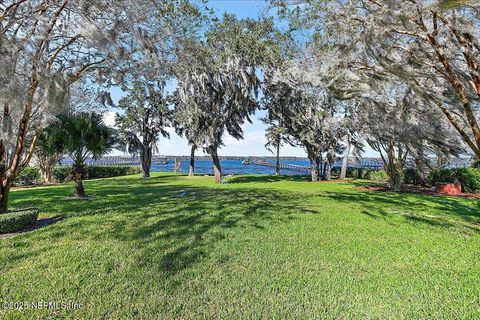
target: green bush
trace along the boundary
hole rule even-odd
[[[383,183],[388,181],[389,179],[387,174],[386,171],[382,170],[378,170],[378,171],[371,172],[370,176],[370,180]]]
[[[62,183],[62,182],[69,181],[72,169],[71,166],[58,166],[53,169],[53,177],[54,181]]]
[[[376,171],[376,170],[365,168],[352,168],[348,167],[346,173],[346,177],[348,178],[361,179],[370,179],[371,174]],[[332,169],[331,174],[335,176],[339,176],[341,169],[342,168],[336,167]]]
[[[140,167],[128,166],[87,166],[87,179],[103,178],[136,174],[140,173],[141,171]],[[13,182],[14,185],[21,186],[32,185],[36,182],[41,180],[41,174],[39,168],[35,167],[27,167],[22,170],[20,174]],[[71,166],[58,166],[53,169],[53,175],[54,181],[62,183],[70,180],[71,170],[72,170]]]
[[[87,166],[87,170],[88,178],[90,179],[103,178],[128,175],[137,174],[141,172],[141,170],[139,167],[127,166]]]
[[[443,182],[452,183],[460,180],[464,192],[472,193],[476,193],[480,192],[480,169],[468,167],[469,168],[453,168],[447,169],[433,170],[429,175],[429,184],[434,185],[438,182]]]
[[[15,232],[21,230],[34,224],[38,217],[38,209],[22,209],[24,210],[12,211],[8,212],[4,214],[0,214],[0,234],[7,233]]]
[[[22,170],[22,171],[19,176],[17,176],[13,182],[14,185],[32,185],[35,181],[39,181],[40,179],[40,171],[38,168],[34,167],[27,167]]]
[[[121,176],[140,173],[141,169],[139,167],[129,166],[87,166],[87,179],[106,178],[110,177]],[[71,180],[71,166],[60,166],[54,168],[53,175],[55,180],[59,182],[63,182]]]
[[[404,183],[409,184],[416,185],[420,185],[424,184],[424,181],[422,181],[417,169],[413,168],[407,168],[403,170],[404,176]]]

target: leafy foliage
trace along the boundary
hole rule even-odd
[[[433,185],[438,182],[445,182],[452,183],[460,180],[464,192],[476,193],[480,192],[480,169],[474,168],[451,168],[445,169],[433,170],[429,175],[429,182]]]
[[[386,171],[384,170],[379,170],[377,171],[371,172],[369,179],[376,182],[380,182],[384,183],[388,182],[389,178],[389,177]]]
[[[83,165],[88,157],[92,157],[96,159],[111,151],[116,144],[115,131],[104,124],[103,120],[101,115],[94,113],[80,113],[76,114],[60,114],[56,116],[56,121],[50,126],[53,132],[51,139],[56,149],[69,155],[75,163],[75,165]]]
[[[141,172],[141,170],[139,167],[127,166],[105,166],[95,165],[91,166],[86,166],[86,170],[85,179],[91,179],[104,178],[129,175],[133,174],[137,174]],[[53,173],[55,181],[60,182],[65,182],[71,180],[71,173],[72,169],[67,166],[60,166],[54,168]]]
[[[41,176],[39,168],[35,167],[27,167],[17,176],[13,182],[14,185],[30,185],[34,183],[35,181],[39,181]]]
[[[133,88],[129,89],[129,94],[121,99],[118,106],[124,113],[117,113],[115,120],[119,135],[119,141],[124,149],[132,154],[140,154],[142,169],[144,173],[144,177],[148,177],[150,173],[152,155],[156,150],[159,136],[170,137],[166,127],[172,124],[172,112],[167,108],[164,90],[165,81],[140,81],[138,80],[133,83]]]
[[[21,230],[34,224],[38,217],[39,211],[38,209],[25,209],[17,211],[10,211],[6,213],[0,215],[0,234],[7,233],[15,232]]]

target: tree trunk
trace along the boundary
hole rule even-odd
[[[395,148],[395,143],[391,141],[392,142],[387,143],[383,148],[385,155],[381,151],[380,153],[385,170],[389,178],[389,184],[390,188],[394,191],[401,191],[402,184],[403,180],[403,170],[408,150],[404,150],[401,144],[397,144]]]
[[[222,175],[220,161],[219,159],[217,149],[219,148],[216,146],[210,146],[209,148],[209,152],[212,158],[213,164],[214,169],[215,183],[221,183],[221,177]]]
[[[334,147],[329,147],[327,153],[326,158],[325,169],[324,174],[325,172],[325,178],[326,180],[330,180],[331,178],[331,169],[334,164],[336,160],[335,156],[335,152],[333,148]]]
[[[192,145],[191,148],[190,160],[189,165],[189,176],[194,176],[195,162],[195,154],[196,146],[194,145]]]
[[[394,174],[390,176],[389,181],[390,189],[391,187],[392,191],[398,192],[402,190],[402,179],[400,175],[396,175]]]
[[[42,176],[43,182],[47,184],[51,184],[53,179],[53,171],[51,167],[45,167],[42,171]]]
[[[318,160],[319,158],[318,162],[319,168],[319,173],[320,177],[324,175],[323,166],[323,156],[321,152],[319,154]]]
[[[41,155],[37,155],[37,163],[42,175],[42,181],[47,184],[48,184],[52,183],[53,179],[53,172],[54,166],[58,163],[59,157],[58,155],[49,155],[39,154]]]
[[[277,144],[276,151],[276,158],[275,171],[275,175],[280,175],[280,146],[281,145]]]
[[[86,196],[85,190],[84,188],[83,181],[86,177],[87,176],[87,172],[83,163],[75,163],[72,169],[72,179],[74,182],[74,197],[81,198],[85,198]]]
[[[343,181],[346,177],[348,161],[348,158],[350,153],[351,145],[350,140],[350,136],[348,136],[347,143],[347,148],[346,148],[342,162],[342,166],[339,179]]]
[[[150,177],[151,164],[152,158],[152,148],[150,147],[143,147],[140,155],[142,166],[142,168],[143,178],[147,178]]]
[[[332,165],[331,165],[330,161],[327,160],[326,164],[325,165],[326,168],[325,173],[325,180],[330,180],[331,178],[331,169]]]
[[[307,152],[310,163],[311,181],[314,182],[318,181],[319,177],[319,168],[320,164],[319,157],[315,152],[307,150]]]
[[[74,186],[74,196],[78,198],[84,198],[86,197],[85,188],[84,190],[83,180],[81,176],[80,177],[76,177],[74,180],[75,185]]]
[[[2,213],[6,213],[8,209],[8,202],[11,185],[11,183],[10,179],[6,178],[2,178],[0,188],[0,214]]]

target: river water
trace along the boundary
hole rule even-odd
[[[242,164],[242,161],[238,160],[221,160],[222,174],[274,174],[274,167],[267,167],[250,164]],[[213,164],[211,160],[197,160],[195,163],[195,173],[200,174],[213,174]],[[153,163],[151,171],[154,172],[174,172],[174,162],[172,159],[166,164]],[[309,166],[309,162],[306,160],[281,160],[281,163],[293,164],[301,166]],[[181,163],[179,172],[188,173],[189,169],[189,160],[182,160]],[[280,169],[282,174],[297,174],[304,175],[307,173],[284,169]]]

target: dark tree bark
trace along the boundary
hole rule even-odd
[[[314,182],[318,181],[319,177],[319,173],[320,159],[318,155],[312,150],[307,150],[307,153],[310,164],[311,170],[310,168],[311,176],[311,181]]]
[[[276,158],[275,171],[275,175],[280,175],[280,144],[277,144],[276,149]]]
[[[0,214],[2,213],[6,213],[8,209],[8,202],[11,185],[12,182],[7,178],[3,178],[1,179],[0,192]]]
[[[208,150],[212,158],[214,171],[215,181],[215,183],[221,183],[221,178],[222,174],[220,162],[218,155],[218,147],[214,145],[209,147]]]
[[[86,195],[83,183],[83,180],[86,178],[87,172],[83,163],[78,163],[73,165],[72,172],[72,179],[74,182],[74,197],[81,198],[86,198]]]
[[[192,145],[191,148],[190,160],[189,165],[189,176],[194,176],[195,162],[195,156],[196,146],[194,145]]]
[[[142,167],[143,178],[147,178],[150,177],[151,164],[152,160],[152,147],[147,147],[143,146],[140,155],[142,166]]]
[[[83,179],[81,177],[78,177],[74,178],[74,196],[78,198],[85,198],[86,196],[86,195],[83,183]]]
[[[4,213],[7,212],[8,206],[8,194],[9,196],[8,181],[6,176],[5,159],[5,155],[6,151],[4,141],[0,139],[0,213]],[[5,122],[5,117],[4,120]]]

